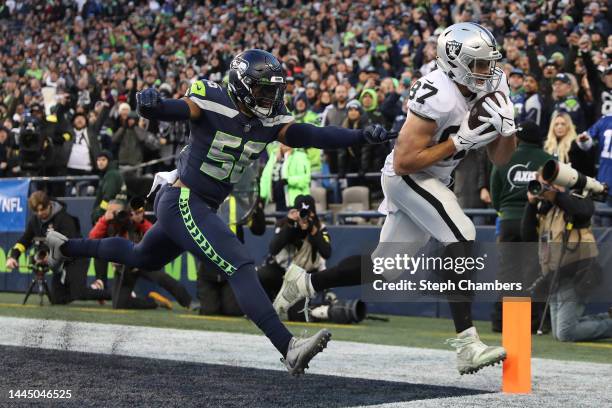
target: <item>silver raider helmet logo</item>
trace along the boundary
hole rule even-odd
[[[462,47],[462,43],[453,40],[446,42],[446,53],[449,59],[453,60],[457,58],[460,52]]]

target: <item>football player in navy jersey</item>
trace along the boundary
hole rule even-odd
[[[286,78],[280,63],[273,55],[263,50],[252,49],[239,54],[231,63],[227,89],[206,79],[195,81],[182,99],[163,99],[155,88],[149,88],[137,94],[138,113],[145,118],[167,121],[190,120],[190,141],[180,154],[176,171],[164,176],[166,183],[158,192],[153,206],[158,220],[138,245],[122,238],[108,238],[100,240],[68,239],[54,230],[47,233],[51,264],[57,264],[74,257],[92,257],[133,267],[154,270],[159,269],[185,251],[189,251],[209,268],[216,268],[225,273],[242,310],[265,334],[283,356],[282,360],[291,374],[302,374],[312,358],[326,346],[332,334],[325,329],[308,338],[295,338],[282,323],[258,280],[253,260],[244,246],[217,215],[216,210],[239,180],[245,168],[257,159],[267,144],[276,140],[292,147],[313,147],[329,149],[367,143],[380,143],[396,136],[377,125],[358,130],[295,123],[283,104]]]

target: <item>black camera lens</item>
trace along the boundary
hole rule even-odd
[[[534,195],[540,195],[544,189],[543,185],[540,181],[536,180],[531,180],[528,184],[527,188],[530,193]]]
[[[310,212],[309,209],[303,208],[299,210],[299,217],[302,219],[307,219],[309,215]]]

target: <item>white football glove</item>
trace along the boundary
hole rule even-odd
[[[469,118],[469,112],[468,112],[461,123],[459,131],[454,135],[450,136],[455,146],[457,152],[471,150],[484,146],[497,138],[498,134],[496,130],[485,133],[481,133],[486,129],[492,125],[489,123],[484,123],[474,129],[470,129],[468,122]]]
[[[483,105],[484,109],[492,116],[488,117],[482,116],[477,117],[480,121],[488,123],[494,126],[498,133],[505,137],[513,136],[517,130],[515,125],[514,116],[514,107],[511,101],[506,102],[506,98],[497,92],[495,96],[497,104],[493,101],[491,97],[487,97]]]

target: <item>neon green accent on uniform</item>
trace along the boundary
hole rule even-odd
[[[214,249],[210,243],[206,238],[193,219],[189,205],[190,190],[187,188],[181,188],[179,199],[179,208],[185,227],[194,241],[210,261],[216,265],[228,275],[232,275],[236,270],[236,268],[228,262],[223,259]]]
[[[176,258],[171,262],[165,265],[164,269],[165,273],[166,273],[176,280],[180,280],[181,276],[181,273],[183,256],[181,255]]]
[[[235,235],[237,230],[236,219],[236,201],[235,196],[231,195],[228,197],[229,201],[229,227],[231,231],[232,231]]]
[[[199,80],[194,82],[191,86],[189,94],[191,95],[195,95],[199,96],[203,98],[206,96],[206,88],[203,82]]]
[[[197,279],[197,269],[196,262],[194,256],[188,253],[186,256],[187,266],[187,279],[190,281],[196,281]]]

